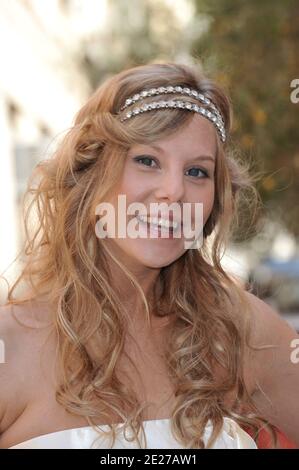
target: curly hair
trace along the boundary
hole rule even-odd
[[[40,162],[33,171],[24,199],[25,236],[22,271],[8,291],[8,303],[17,304],[39,298],[45,299],[51,307],[58,340],[58,362],[62,372],[62,379],[56,391],[56,400],[71,413],[85,418],[93,428],[105,432],[95,422],[109,420],[109,413],[114,412],[121,420],[119,431],[130,427],[140,446],[139,433],[141,429],[146,440],[141,415],[144,404],[139,402],[134,390],[124,385],[116,374],[116,366],[124,348],[128,313],[120,299],[109,270],[109,256],[113,256],[95,234],[95,207],[112,191],[121,176],[127,151],[134,143],[148,143],[171,134],[188,123],[194,114],[176,109],[165,109],[140,115],[122,124],[116,115],[126,98],[145,88],[174,85],[196,88],[213,101],[223,115],[228,141],[224,144],[217,138],[217,153],[215,175],[215,198],[212,211],[204,227],[202,246],[198,249],[187,250],[179,259],[160,270],[159,277],[163,287],[161,294],[150,302],[136,279],[118,259],[114,259],[140,295],[148,319],[151,312],[159,316],[169,315],[172,319],[171,327],[165,333],[165,361],[173,384],[176,402],[171,418],[171,428],[177,440],[186,448],[205,448],[203,434],[208,421],[212,422],[214,428],[206,447],[211,447],[217,438],[225,416],[233,418],[242,426],[252,430],[256,439],[262,426],[271,430],[271,425],[261,416],[253,403],[244,378],[244,360],[247,347],[255,348],[250,342],[250,305],[242,285],[222,268],[221,258],[238,220],[239,208],[245,200],[253,207],[258,206],[258,197],[248,166],[236,158],[231,144],[232,108],[230,100],[222,88],[204,74],[199,64],[193,66],[175,63],[154,62],[124,70],[103,82],[76,115],[74,122],[51,157]],[[108,432],[114,445],[116,433],[112,423]],[[29,288],[14,296],[15,289],[23,284]],[[223,398],[228,393],[234,394],[229,404]]]

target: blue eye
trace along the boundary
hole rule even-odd
[[[204,178],[208,177],[208,173],[206,171],[199,168],[190,168],[192,169],[188,170],[189,171],[195,170],[195,172],[197,171],[201,172],[204,176]],[[193,174],[189,176],[195,176],[193,177],[197,178],[201,177],[195,174]]]
[[[149,167],[152,167],[151,162],[155,162],[156,163],[154,159],[150,157],[145,156],[143,157],[136,157],[135,156],[134,161],[137,161],[136,162]]]
[[[140,156],[138,157],[134,157],[133,160],[139,164],[146,166],[150,168],[154,168],[157,164],[156,160],[151,157],[147,156]],[[187,171],[200,172],[203,176],[196,174],[187,175],[190,176],[197,178],[195,179],[208,178],[208,172],[200,168],[199,168],[194,167]],[[151,165],[153,161],[155,165]]]

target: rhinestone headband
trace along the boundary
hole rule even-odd
[[[220,112],[212,101],[196,90],[179,86],[170,86],[166,87],[152,88],[148,90],[144,90],[127,99],[124,105],[119,109],[118,115],[128,107],[145,98],[157,95],[175,93],[189,96],[196,99],[208,107],[197,106],[199,105],[185,101],[181,101],[176,99],[164,101],[155,101],[136,107],[129,111],[121,118],[121,122],[125,121],[138,114],[155,109],[168,108],[180,108],[196,112],[207,118],[214,124],[219,134],[222,141],[226,142],[226,134],[224,124],[224,120]]]

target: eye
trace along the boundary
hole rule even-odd
[[[153,158],[146,155],[145,156],[141,156],[135,157],[132,159],[137,163],[141,165],[146,166],[150,168],[154,168],[156,165],[158,166],[157,160]],[[192,172],[194,173],[190,175],[187,176],[191,176],[197,179],[208,178],[208,175],[209,176],[207,171],[200,168],[199,168],[194,167],[187,171]],[[198,172],[200,172],[199,174],[198,176]]]
[[[196,178],[202,178],[200,177],[207,178],[208,176],[208,172],[200,168],[196,168],[194,167],[187,171],[193,171],[193,174],[189,175]],[[197,174],[196,173],[196,172],[200,172],[203,176],[201,176]]]
[[[156,164],[157,162],[153,158],[146,156],[141,156],[137,157],[134,157],[133,160],[142,165],[150,167],[154,167],[150,164],[153,162]]]

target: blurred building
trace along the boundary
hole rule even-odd
[[[45,156],[50,143],[54,144],[57,139],[71,124],[74,116],[91,92],[89,83],[84,72],[79,65],[78,56],[80,49],[80,42],[88,30],[93,27],[100,27],[105,18],[105,1],[88,0],[84,2],[61,0],[11,0],[0,3],[0,40],[1,62],[0,87],[0,156],[0,273],[4,272],[14,259],[20,246],[21,234],[19,203],[34,165]]]

